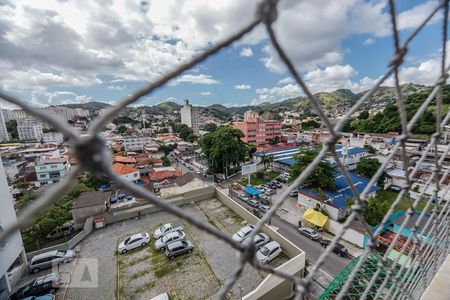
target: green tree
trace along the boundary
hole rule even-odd
[[[274,136],[272,140],[270,142],[271,145],[276,145],[280,143],[281,141],[281,140],[280,136],[276,135],[277,136]]]
[[[333,168],[329,162],[325,161],[321,161],[311,175],[306,179],[305,184],[306,186],[314,188],[321,188],[327,190],[334,190],[335,188],[334,173],[335,175],[335,168]],[[314,159],[318,155],[318,150],[313,148],[305,148],[300,150],[300,151],[294,158],[297,162],[290,167],[289,173],[291,174],[291,178],[297,178],[307,167]]]
[[[366,109],[365,111],[363,111],[358,115],[358,119],[364,120],[368,118],[369,118],[369,113]]]
[[[215,131],[206,135],[199,140],[199,145],[203,152],[207,158],[210,170],[214,172],[220,172],[227,173],[228,167],[245,162],[249,155],[249,150],[251,146],[241,140],[245,135],[241,131],[228,126],[221,126]]]
[[[365,210],[364,215],[365,220],[372,226],[374,226],[380,223],[388,211],[390,207],[390,202],[386,200],[385,201],[375,198],[372,197],[368,199],[368,203]]]
[[[216,131],[218,127],[215,123],[207,123],[206,125],[205,123],[204,129],[205,131],[212,132]]]
[[[186,139],[186,141],[187,141],[192,143],[198,140],[198,136],[194,133],[192,133],[188,135]]]
[[[359,175],[360,175],[364,177],[370,178],[374,175],[381,165],[381,164],[377,159],[371,158],[367,158],[369,159],[363,159],[358,162],[356,166],[355,172]]]
[[[301,123],[302,129],[305,130],[309,130],[314,128],[318,128],[320,127],[320,123],[315,121],[316,120],[309,120],[305,122],[303,122]]]
[[[122,125],[117,128],[117,133],[122,134],[123,134],[127,131],[127,127],[126,127]]]
[[[171,164],[171,163],[168,157],[167,156],[163,156],[162,158],[163,162],[163,166],[170,166]]]
[[[5,123],[6,127],[7,130],[10,135],[11,139],[18,139],[17,122],[16,120],[11,120]]]
[[[268,155],[264,154],[261,158],[261,162],[264,166],[265,170],[270,165],[273,170],[273,165],[274,159],[273,155]]]
[[[174,144],[163,144],[158,147],[158,151],[165,153],[164,154],[164,156],[168,156],[170,153],[171,152],[177,148],[177,144],[176,143]]]

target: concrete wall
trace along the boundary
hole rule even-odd
[[[364,246],[365,235],[353,229],[350,228],[349,227],[341,238],[351,243],[360,247],[361,248],[365,247]],[[342,228],[342,224],[330,219],[328,219],[328,220],[324,227],[325,230],[335,235],[339,232],[340,232]]]
[[[74,227],[77,229],[83,228],[84,225],[87,219],[92,216],[105,211],[105,204],[101,204],[101,205],[85,207],[75,208],[77,209],[72,209],[72,214],[74,222]]]
[[[72,249],[87,236],[94,230],[93,223],[93,217],[89,217],[85,222],[85,224],[82,231],[76,235],[71,239],[67,242],[52,246],[35,251],[27,253],[26,256],[28,260],[37,255],[43,253],[56,250],[67,250]]]
[[[94,217],[104,217],[106,225],[137,217],[143,215],[157,212],[164,210],[159,207],[152,204],[147,204],[145,205],[137,206],[122,210],[111,212],[104,212],[97,215]],[[215,189],[212,185],[211,187],[207,187],[166,198],[169,203],[176,206],[180,206],[188,204],[194,202],[214,198],[215,196]]]
[[[246,300],[258,300],[285,299],[291,298],[294,294],[294,286],[291,281],[281,278],[270,273],[261,283],[259,286],[242,298]],[[267,234],[273,240],[277,241],[281,246],[284,252],[284,253],[291,259],[276,269],[294,276],[298,276],[302,277],[305,266],[305,253],[300,249],[269,226],[264,225],[261,231]],[[216,198],[242,218],[252,224],[256,224],[260,219],[254,215],[219,189],[216,189]]]

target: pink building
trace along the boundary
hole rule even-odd
[[[243,139],[243,141],[256,145],[257,147],[268,144],[275,136],[281,134],[282,125],[281,121],[269,120],[264,120],[260,118],[257,112],[249,111],[244,113],[244,122],[234,122],[233,128],[241,130],[245,136]]]

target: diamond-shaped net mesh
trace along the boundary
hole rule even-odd
[[[81,172],[90,171],[106,175],[121,188],[141,197],[226,242],[240,252],[240,265],[223,285],[217,294],[217,298],[224,298],[227,292],[238,279],[246,263],[295,283],[296,289],[296,299],[302,299],[308,291],[317,272],[353,221],[361,222],[370,241],[342,282],[334,291],[333,298],[338,299],[372,298],[399,299],[407,298],[418,299],[428,285],[449,252],[449,202],[443,200],[450,187],[440,188],[446,180],[450,169],[441,167],[450,147],[450,144],[439,157],[437,149],[444,127],[450,119],[450,112],[443,116],[443,90],[448,74],[449,68],[446,63],[446,49],[448,14],[448,1],[440,1],[426,19],[401,43],[399,38],[394,1],[390,0],[389,4],[395,52],[389,65],[389,69],[349,110],[341,120],[333,126],[324,113],[320,103],[310,91],[292,62],[280,44],[272,26],[277,17],[277,0],[264,0],[259,4],[254,20],[237,32],[124,99],[95,121],[89,129],[89,137],[82,137],[73,129],[42,110],[36,110],[28,104],[2,92],[0,94],[2,99],[19,106],[28,113],[45,121],[70,139],[80,164],[60,183],[56,185],[20,213],[17,222],[0,233],[0,240],[4,240],[13,232],[20,228],[25,228],[71,187]],[[329,132],[329,137],[313,161],[283,192],[280,198],[256,225],[250,240],[275,213],[288,198],[290,193],[303,183],[326,155],[330,154],[335,160],[354,196],[352,210],[340,231],[304,278],[291,276],[269,266],[257,263],[254,258],[254,246],[249,244],[238,244],[229,237],[215,228],[194,218],[178,207],[171,205],[151,192],[135,185],[129,184],[112,171],[110,156],[99,133],[104,126],[125,107],[135,102],[184,72],[251,32],[260,24],[264,25],[274,48],[292,76],[301,88]],[[335,151],[335,145],[341,136],[341,131],[352,115],[357,112],[387,79],[393,76],[396,92],[396,102],[400,116],[402,132],[387,159],[378,170],[362,193],[357,192],[347,170],[339,160]],[[405,106],[405,102],[400,85],[399,69],[402,64],[410,43],[431,19],[438,13],[443,13],[442,24],[442,54],[440,76],[429,95],[412,118],[408,121]],[[379,180],[388,164],[397,152],[401,153],[406,174],[406,183],[391,206],[377,230],[373,232],[364,218],[370,188]],[[435,106],[436,130],[414,168],[408,169],[409,163],[405,148],[413,127],[432,102]],[[403,197],[409,198],[409,206],[399,232],[412,222],[411,235],[397,246],[401,235],[396,235],[383,255],[374,250],[379,236]],[[430,152],[435,154],[434,169],[417,200],[410,199],[409,193],[420,165]],[[421,212],[417,212],[417,204],[429,187],[433,187],[435,203],[432,207],[432,199],[428,200]],[[394,248],[401,253],[408,254],[409,265],[414,268],[405,268],[405,263],[399,264],[399,257],[393,261],[387,259]],[[369,262],[371,267],[371,273],[364,277],[364,285],[354,294],[355,281]],[[421,236],[427,236],[426,241],[417,235],[418,225],[426,218],[426,224],[420,228]],[[425,216],[431,207],[431,214]]]

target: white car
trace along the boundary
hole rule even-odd
[[[118,245],[118,252],[124,254],[128,251],[134,249],[138,247],[144,246],[150,242],[150,237],[149,233],[144,232],[144,233],[135,234],[135,235],[129,237]]]
[[[185,235],[184,231],[180,230],[179,230],[172,232],[168,233],[159,239],[155,242],[155,249],[159,251],[162,251],[166,249],[167,245],[176,241],[185,240]]]
[[[254,229],[254,227],[253,225],[249,225],[242,228],[238,231],[232,236],[232,239],[237,242],[240,243],[249,236]]]
[[[269,262],[278,256],[283,252],[279,243],[275,241],[271,241],[259,249],[256,254],[256,258],[261,264],[265,264]]]
[[[255,245],[255,247],[257,250],[259,249],[270,241],[270,239],[268,235],[264,233],[257,233],[254,238],[253,240]],[[247,237],[246,240],[248,239]]]

